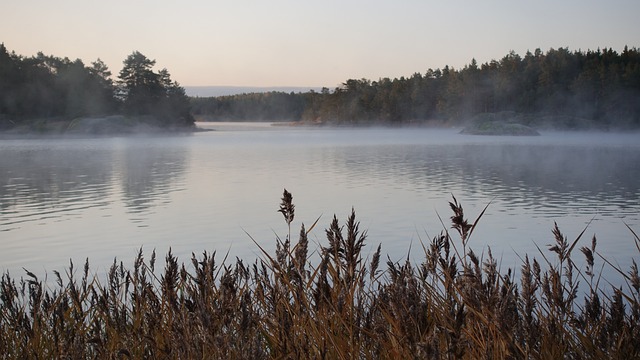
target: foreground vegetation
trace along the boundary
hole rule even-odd
[[[480,64],[474,59],[465,67],[457,69],[448,66],[395,79],[350,79],[333,90],[325,88],[319,93],[313,92],[296,94],[274,93],[237,95],[213,98],[192,98],[193,115],[205,120],[242,120],[301,121],[310,123],[357,124],[414,124],[419,123],[461,125],[479,114],[513,112],[521,125],[567,129],[623,129],[640,127],[640,53],[638,49],[626,47],[619,53],[610,48],[584,51],[571,51],[567,48],[551,49],[546,52],[537,49],[522,56],[512,52],[500,59]]]
[[[453,198],[451,222],[456,241],[447,230],[423,245],[424,260],[416,265],[409,261],[381,263],[381,246],[368,257],[364,255],[366,232],[360,230],[354,211],[343,226],[335,217],[326,230],[327,244],[310,256],[308,235],[318,221],[307,229],[303,223],[295,243],[291,233],[295,210],[291,194],[285,190],[280,208],[290,232],[277,240],[275,255],[263,251],[261,259],[249,265],[238,258],[235,263],[217,262],[214,254],[193,255],[190,265],[181,264],[169,251],[162,272],[155,268],[155,252],[146,260],[141,250],[131,270],[115,262],[104,279],[90,275],[88,262],[80,275],[72,265],[64,276],[56,272],[57,285],[52,290],[32,273],[17,281],[4,274],[0,283],[0,354],[7,359],[40,358],[273,358],[320,359],[388,358],[479,359],[638,358],[640,354],[640,278],[635,260],[630,270],[615,269],[624,275],[625,283],[610,288],[595,269],[610,263],[598,255],[595,236],[588,246],[577,247],[581,236],[570,242],[556,226],[552,231],[556,243],[540,253],[543,262],[524,256],[518,277],[511,269],[501,272],[489,250],[484,261],[470,248],[470,238],[481,215],[471,224],[465,217],[462,206]],[[586,258],[586,268],[580,269],[572,260],[578,248]],[[586,285],[586,292],[577,291],[580,282]],[[640,238],[634,238],[640,252]]]

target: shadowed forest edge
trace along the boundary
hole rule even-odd
[[[112,73],[99,58],[88,67],[79,59],[73,61],[40,53],[29,58],[8,52],[3,43],[0,47],[0,130],[22,127],[30,131],[94,131],[125,130],[141,124],[168,129],[181,129],[192,127],[195,121],[288,121],[296,124],[319,125],[410,125],[463,126],[473,122],[482,126],[490,122],[512,123],[534,128],[620,130],[640,128],[640,51],[626,47],[619,53],[610,48],[573,52],[566,48],[550,49],[545,53],[538,49],[521,56],[512,52],[500,59],[481,64],[472,59],[471,63],[460,69],[446,67],[395,79],[383,78],[373,81],[366,79],[350,79],[334,89],[323,88],[320,92],[311,91],[303,93],[267,92],[215,97],[188,97],[183,87],[171,79],[168,70],[153,71],[156,62],[135,51],[125,59],[117,80],[112,80]]]
[[[380,125],[408,125],[463,126],[470,122],[501,121],[513,122],[537,128],[614,130],[640,127],[640,54],[637,49],[625,47],[621,53],[608,49],[592,51],[570,51],[566,48],[552,49],[544,53],[538,49],[522,57],[512,51],[501,59],[479,65],[474,58],[470,64],[460,69],[446,67],[395,79],[383,78],[373,81],[366,79],[351,79],[332,90],[325,87],[321,92],[292,93],[274,92],[203,98],[192,98],[192,112],[199,121],[279,121],[286,120],[308,124],[355,125],[371,124]]]

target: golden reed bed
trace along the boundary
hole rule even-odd
[[[640,280],[635,260],[629,270],[619,269],[597,254],[595,237],[587,246],[578,245],[581,235],[571,242],[554,226],[555,244],[539,254],[540,260],[525,255],[518,275],[513,269],[501,272],[489,249],[483,262],[470,247],[469,239],[481,215],[471,224],[465,218],[462,206],[453,197],[451,223],[456,242],[447,230],[422,245],[424,259],[421,263],[381,261],[380,246],[368,259],[362,255],[367,233],[360,230],[354,211],[343,225],[335,217],[326,230],[327,243],[310,256],[307,235],[319,220],[307,229],[303,223],[295,243],[290,234],[295,212],[291,194],[285,190],[279,209],[289,228],[289,233],[277,239],[275,255],[262,250],[262,258],[249,265],[241,260],[216,262],[215,254],[192,255],[191,264],[182,264],[168,251],[163,270],[157,269],[155,251],[147,261],[141,249],[131,269],[115,262],[103,280],[90,274],[88,261],[79,275],[72,264],[64,275],[54,271],[56,282],[52,289],[28,270],[26,278],[15,279],[4,273],[0,283],[0,353],[3,359],[397,359],[545,359],[640,358]],[[624,277],[624,283],[611,285],[595,270],[610,265]],[[581,252],[587,267],[579,268],[572,259]],[[640,240],[631,230],[640,254]]]

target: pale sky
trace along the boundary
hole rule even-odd
[[[3,0],[0,4],[0,40],[9,50],[29,57],[41,51],[48,55],[82,59],[86,65],[101,57],[116,77],[124,59],[135,50],[157,61],[156,70],[167,68],[174,79],[184,86],[301,86],[334,88],[348,79],[398,77],[446,66],[461,68],[474,58],[480,63],[498,60],[512,50],[521,55],[539,48],[545,52],[551,48],[567,47],[572,51],[610,47],[619,52],[625,46],[640,47],[640,1],[636,0],[540,0],[536,1],[510,0],[463,1],[392,0],[384,1],[328,0],[320,1],[288,0],[255,1],[251,0],[180,0],[113,0],[100,2],[92,0]]]

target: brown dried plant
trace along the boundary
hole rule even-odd
[[[453,197],[451,222],[460,239],[454,240],[446,230],[423,245],[424,260],[416,265],[409,260],[395,261],[387,256],[386,267],[381,267],[381,244],[370,256],[365,255],[367,232],[361,231],[354,209],[343,224],[335,216],[326,230],[327,245],[319,247],[317,264],[310,262],[308,237],[320,218],[307,228],[301,223],[298,241],[291,247],[291,228],[294,218],[293,196],[285,189],[279,209],[289,229],[284,241],[277,237],[275,254],[271,255],[254,239],[263,256],[249,265],[240,259],[216,261],[216,253],[193,254],[187,266],[169,251],[164,259],[164,269],[157,269],[155,250],[147,261],[141,248],[130,269],[115,260],[106,275],[91,274],[88,260],[78,272],[72,262],[64,275],[54,271],[54,285],[27,270],[20,280],[3,273],[0,282],[0,358],[9,359],[91,358],[95,359],[190,358],[227,359],[396,359],[400,358],[463,359],[640,358],[640,279],[635,258],[628,272],[617,267],[597,252],[595,235],[589,246],[579,247],[587,262],[583,270],[571,255],[584,231],[570,242],[555,223],[551,233],[555,244],[548,246],[555,259],[540,251],[542,262],[525,254],[518,276],[510,269],[501,271],[489,248],[479,256],[467,243],[484,210],[472,224],[466,218],[461,204]],[[601,276],[606,265],[623,276],[625,283],[611,286]],[[630,229],[640,254],[640,240]],[[579,290],[581,280],[587,285],[586,291]],[[575,300],[584,296],[584,303]]]

